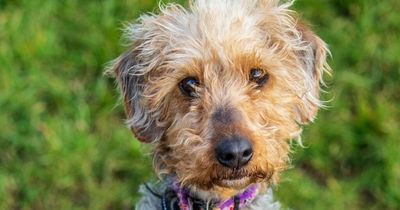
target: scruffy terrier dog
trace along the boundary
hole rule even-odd
[[[277,0],[192,0],[188,10],[174,3],[162,7],[160,13],[141,16],[137,23],[128,26],[125,33],[130,45],[130,49],[114,61],[110,70],[116,78],[122,93],[128,118],[127,123],[138,140],[152,144],[155,169],[162,181],[155,185],[142,187],[143,197],[137,206],[139,210],[167,209],[279,209],[279,203],[273,201],[270,187],[278,182],[280,172],[287,167],[291,139],[300,139],[301,127],[313,120],[321,103],[319,96],[322,74],[329,70],[326,60],[327,48],[325,43],[297,18],[295,13],[289,9],[292,2],[281,3]]]

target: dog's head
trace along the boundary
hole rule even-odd
[[[159,15],[146,15],[141,17],[137,23],[127,27],[126,35],[130,42],[131,48],[115,61],[112,68],[122,91],[129,126],[139,141],[154,144],[154,154],[155,166],[159,174],[172,174],[183,184],[201,189],[210,190],[242,189],[254,182],[276,182],[278,173],[287,166],[289,148],[288,140],[300,137],[301,126],[313,120],[320,106],[319,93],[323,72],[327,70],[326,58],[327,50],[325,43],[303,24],[299,22],[292,11],[288,9],[289,4],[281,4],[276,0],[197,0],[192,2],[189,11],[177,5],[169,5],[162,8]]]

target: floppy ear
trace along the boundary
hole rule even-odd
[[[175,24],[180,25],[179,17],[185,14],[181,7],[171,4],[170,5],[160,9],[160,15],[143,15],[134,23],[125,28],[123,38],[130,45],[130,49],[116,59],[109,70],[115,76],[120,88],[124,101],[125,110],[127,117],[127,124],[138,140],[149,143],[160,140],[163,136],[168,124],[167,120],[168,116],[166,98],[166,92],[163,86],[157,84],[156,80],[163,80],[162,75],[166,74],[167,70],[161,68],[168,53],[173,50],[168,47],[171,41],[170,30],[176,28]]]
[[[164,129],[160,126],[157,125],[157,118],[156,113],[152,112],[146,104],[143,92],[146,87],[148,73],[142,69],[146,67],[144,66],[142,61],[138,57],[140,48],[133,48],[123,54],[114,61],[110,70],[115,76],[124,100],[125,111],[128,118],[127,123],[132,132],[139,141],[147,143],[158,140],[162,137]]]
[[[322,106],[319,95],[320,91],[320,87],[323,83],[323,79],[322,77],[324,72],[329,72],[330,69],[326,61],[327,53],[329,53],[326,44],[305,25],[302,23],[298,22],[296,26],[300,36],[301,41],[302,49],[297,52],[298,55],[306,75],[306,81],[305,83],[307,87],[306,93],[302,97],[302,104],[298,107],[299,117],[300,117],[299,122],[303,124],[306,124],[314,119],[317,113],[318,108]]]

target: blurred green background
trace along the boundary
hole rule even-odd
[[[153,0],[70,0],[66,1],[46,0],[0,0],[0,209],[61,209],[131,209],[138,197],[137,190],[139,183],[152,179],[151,161],[143,153],[148,150],[135,141],[123,124],[124,114],[113,80],[103,75],[105,64],[123,52],[120,39],[122,24],[137,18],[143,12],[156,11],[157,3]],[[329,45],[333,55],[329,62],[334,70],[334,77],[328,78],[329,92],[323,96],[331,100],[328,110],[322,110],[314,124],[305,128],[303,138],[307,148],[294,147],[292,168],[283,174],[282,182],[276,190],[276,196],[284,206],[299,210],[324,209],[400,209],[400,42],[400,0],[377,1],[373,0],[297,0],[294,7],[302,17],[312,24],[317,32]]]

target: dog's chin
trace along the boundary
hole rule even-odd
[[[237,189],[238,190],[246,188],[248,185],[252,184],[252,178],[247,176],[244,176],[244,177],[228,179],[222,179],[215,182],[215,186],[216,185],[223,188]]]
[[[269,183],[272,177],[273,172],[255,171],[235,170],[237,171],[223,171],[214,177],[207,177],[206,179],[203,177],[194,177],[189,181],[184,183],[184,185],[190,188],[195,189],[195,191],[213,191],[215,190],[240,191],[244,190],[253,184],[260,183]]]
[[[256,183],[263,182],[267,182],[271,179],[272,173],[268,173],[261,171],[255,171],[251,173],[250,173],[243,170],[239,171],[235,171],[234,173],[225,174],[224,176],[217,177],[219,178],[213,180],[213,185],[218,187],[239,190],[247,188],[250,185]]]

